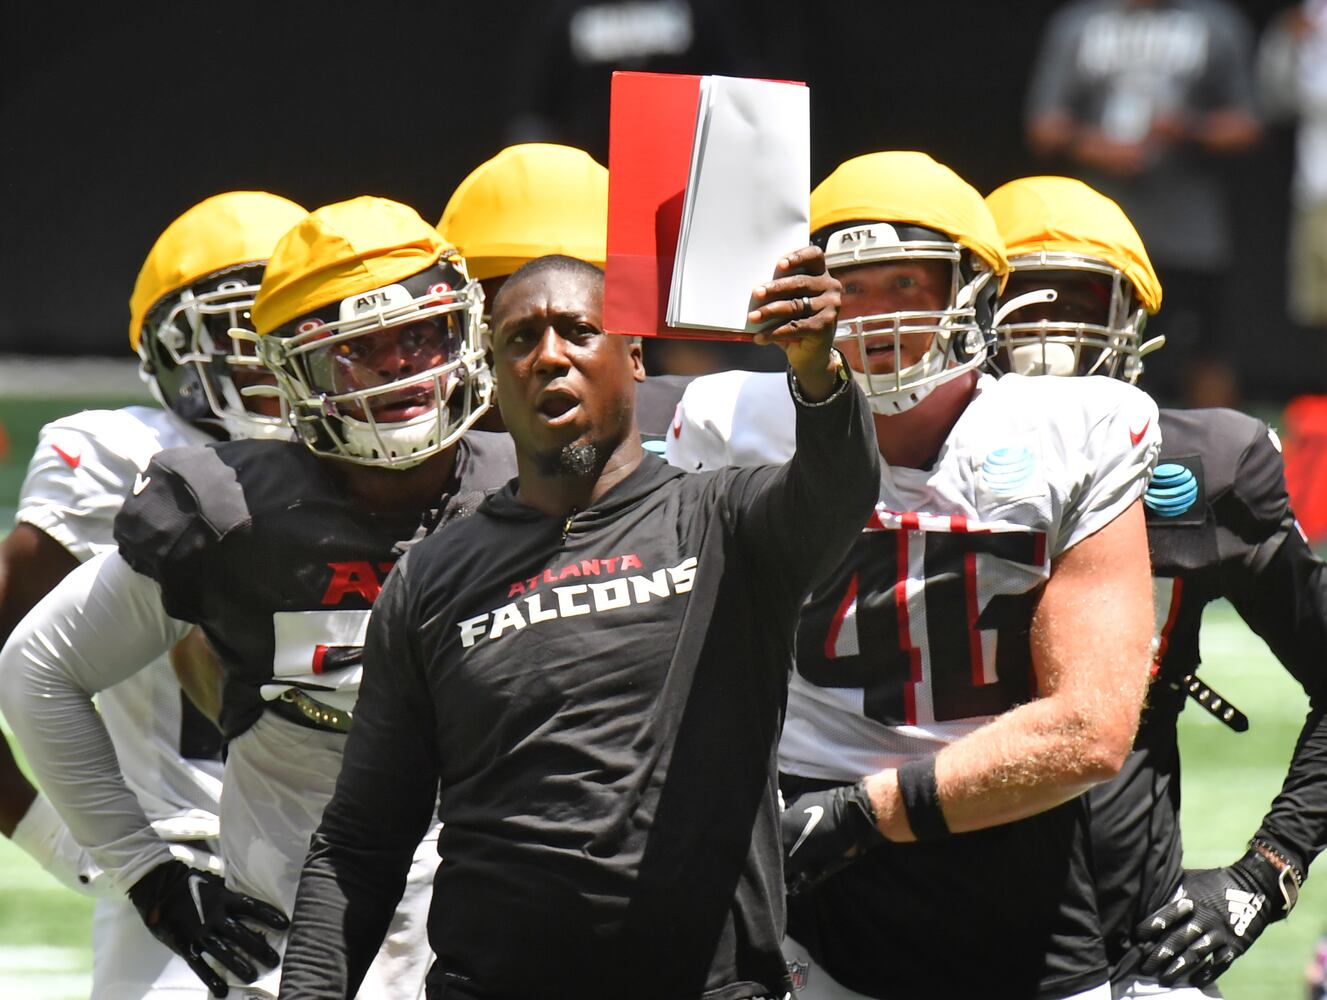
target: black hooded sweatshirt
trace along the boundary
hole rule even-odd
[[[781,995],[789,988],[779,947],[784,917],[775,763],[798,609],[810,588],[843,558],[877,501],[879,460],[870,415],[858,389],[845,383],[825,404],[797,406],[797,453],[789,464],[688,475],[651,456],[592,507],[565,518],[544,515],[518,501],[515,481],[487,498],[475,513],[421,542],[400,561],[375,605],[365,652],[365,675],[338,785],[306,858],[283,970],[282,999],[351,996],[380,944],[436,800],[444,827],[428,930],[437,961],[429,975],[429,996],[720,999]]]

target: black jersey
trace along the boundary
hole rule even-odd
[[[438,520],[456,514],[459,498],[479,489],[500,485],[515,474],[514,454],[508,436],[474,432],[459,441],[451,484],[435,510],[372,511],[347,494],[327,464],[298,443],[241,441],[163,451],[153,458],[134,495],[129,497],[115,522],[115,538],[128,564],[161,584],[163,607],[173,617],[200,625],[226,669],[220,722],[224,735],[233,739],[260,718],[266,699],[293,685],[317,694],[353,696],[359,679],[362,639],[370,607],[405,544]]]
[[[1294,756],[1286,784],[1257,834],[1282,847],[1301,870],[1322,849],[1327,831],[1327,733],[1321,708],[1327,676],[1327,578],[1296,526],[1287,495],[1279,446],[1264,423],[1230,409],[1161,410],[1162,452],[1144,502],[1158,611],[1158,665],[1133,751],[1119,776],[1088,794],[1101,911],[1114,978],[1132,973],[1141,958],[1130,942],[1138,922],[1170,899],[1183,872],[1179,824],[1180,770],[1176,725],[1187,695],[1181,680],[1201,663],[1199,634],[1204,607],[1224,596],[1310,694],[1315,705]],[[1231,844],[1232,861],[1243,845]]]
[[[441,856],[428,929],[437,960],[429,987],[460,981],[465,995],[508,998],[736,998],[782,994],[788,989],[782,955],[783,887],[774,768],[797,609],[816,578],[843,558],[876,499],[879,460],[865,402],[854,386],[824,404],[797,411],[798,452],[790,464],[687,475],[646,454],[638,468],[592,507],[563,520],[521,505],[511,487],[412,550],[388,582],[370,628],[365,681],[339,782],[305,865],[283,969],[283,998],[352,994],[387,925],[410,855],[440,790]]]

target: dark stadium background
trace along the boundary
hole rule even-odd
[[[366,192],[402,199],[435,221],[450,191],[468,170],[513,138],[512,124],[539,114],[550,138],[580,143],[606,161],[608,73],[580,71],[548,21],[568,5],[557,2],[338,2],[65,4],[3,2],[0,48],[0,353],[115,355],[125,350],[126,303],[136,271],[155,235],[181,210],[219,190],[252,187],[283,193],[310,207]],[[1022,141],[1021,110],[1029,65],[1054,2],[1037,0],[1008,3],[864,0],[701,0],[701,56],[669,68],[805,79],[812,85],[813,179],[847,156],[879,148],[924,148],[985,191],[1014,176],[1056,167],[1030,160]],[[1225,309],[1250,348],[1239,359],[1245,399],[1270,406],[1327,384],[1327,354],[1319,337],[1291,327],[1284,310],[1284,257],[1291,156],[1290,131],[1274,128],[1254,154],[1233,163],[1240,251],[1236,275],[1225,285]],[[1240,4],[1259,30],[1284,2]]]

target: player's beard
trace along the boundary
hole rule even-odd
[[[564,445],[555,452],[545,453],[538,456],[539,471],[542,476],[553,477],[594,478],[602,471],[601,450],[596,444],[582,440]]]

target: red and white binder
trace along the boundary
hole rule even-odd
[[[809,212],[809,100],[806,86],[784,82],[666,74],[614,73],[610,122],[609,197],[605,329],[618,334],[716,339],[746,339],[755,331],[746,324],[751,287],[770,277],[777,257],[807,244]]]

